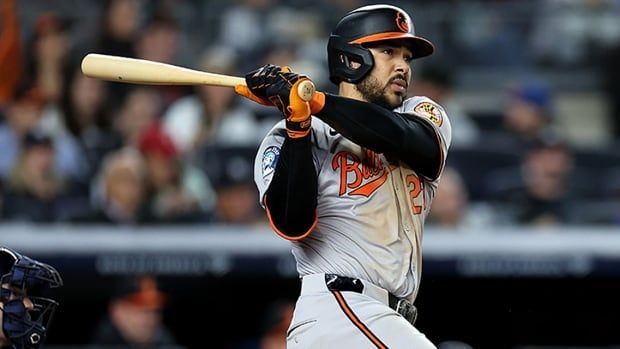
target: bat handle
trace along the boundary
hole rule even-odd
[[[315,87],[314,83],[310,80],[306,80],[301,82],[298,86],[298,90],[297,90],[299,97],[305,101],[309,101],[312,100],[313,95],[315,91]]]

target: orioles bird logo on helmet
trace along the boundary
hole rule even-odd
[[[410,29],[409,23],[406,17],[400,12],[396,12],[396,19],[395,19],[397,27],[403,32],[407,33]]]

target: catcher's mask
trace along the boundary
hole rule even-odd
[[[408,14],[403,10],[397,7],[389,5],[370,5],[353,10],[342,18],[330,36],[327,49],[330,80],[337,85],[342,81],[356,83],[362,80],[372,69],[374,62],[371,51],[363,45],[391,40],[399,40],[410,48],[414,59],[430,55],[434,50],[432,43],[424,38],[416,36],[413,24]],[[359,67],[353,69],[351,62],[360,63]]]
[[[58,272],[52,267],[22,255],[8,248],[0,247],[0,300],[3,304],[2,315],[2,330],[10,342],[11,348],[16,349],[37,349],[44,342],[48,328],[58,303],[51,299],[34,296],[45,289],[62,286],[63,282]]]

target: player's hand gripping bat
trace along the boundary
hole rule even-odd
[[[245,78],[195,70],[164,63],[140,59],[98,54],[87,54],[82,61],[81,66],[83,74],[89,77],[111,81],[128,83],[158,85],[211,85],[227,87],[234,87],[238,85],[246,85]],[[303,100],[310,101],[315,91],[315,87],[311,80],[307,80],[298,85],[298,94]]]

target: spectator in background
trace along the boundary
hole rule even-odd
[[[71,40],[69,36],[69,31],[71,24],[69,20],[56,13],[50,12],[38,16],[35,26],[34,36],[28,45],[26,53],[27,66],[23,79],[28,82],[34,83],[39,90],[44,103],[56,104],[59,100],[62,92],[65,87],[64,74],[64,68],[66,64],[71,47]]]
[[[425,66],[417,76],[417,80],[413,85],[413,95],[426,96],[430,98],[442,106],[450,117],[450,122],[452,126],[452,147],[460,147],[473,144],[479,140],[480,131],[474,121],[467,115],[453,96],[454,82],[454,73],[448,66],[436,64]]]
[[[103,157],[113,150],[122,147],[120,135],[112,130],[112,123],[110,119],[108,91],[104,82],[100,80],[89,78],[82,74],[79,66],[74,66],[67,70],[67,87],[63,93],[59,107],[60,118],[64,128],[64,132],[75,152],[72,159],[76,164],[76,171],[82,179],[87,180],[94,176]]]
[[[150,222],[146,209],[145,197],[146,189],[146,173],[144,161],[140,153],[133,148],[127,147],[109,154],[104,159],[98,175],[94,183],[94,187],[91,196],[92,206],[89,212],[84,212],[70,219],[76,223],[102,223],[124,225],[130,225]]]
[[[21,141],[27,133],[35,129],[40,123],[42,114],[43,102],[40,92],[37,87],[24,87],[17,90],[15,98],[5,109],[5,117],[4,122],[0,124],[0,157],[0,177],[6,178],[13,167],[20,152]]]
[[[141,134],[154,122],[159,118],[159,114],[162,109],[161,101],[157,92],[153,87],[147,86],[138,86],[131,89],[114,120],[114,129],[121,134],[123,145],[137,147],[138,141]]]
[[[43,134],[35,132],[30,132],[25,135],[22,143],[21,152],[13,169],[6,183],[4,200],[9,204],[4,205],[2,216],[8,220],[13,220],[39,222],[52,222],[68,214],[62,211],[63,197],[68,191],[67,183],[54,169],[54,151],[51,138]]]
[[[572,183],[574,171],[573,157],[569,148],[564,142],[556,138],[548,136],[542,138],[531,144],[529,148],[525,153],[520,172],[516,169],[513,183],[505,185],[503,190],[495,191],[494,197],[509,210],[513,212],[515,223],[530,225],[551,225],[568,223],[571,218],[569,212],[570,206],[576,198],[576,193],[573,189]]]
[[[146,165],[146,177],[148,184],[148,198],[150,214],[155,221],[168,223],[175,222],[183,223],[192,222],[203,222],[207,220],[209,212],[213,209],[215,202],[215,195],[204,173],[195,167],[183,163],[171,139],[158,123],[154,123],[141,135],[138,145],[139,149],[144,157]]]
[[[182,34],[174,18],[170,14],[156,12],[146,26],[141,32],[135,43],[137,57],[142,59],[171,64],[178,64],[177,60],[179,55],[179,44]],[[187,93],[190,88],[180,85],[161,85],[163,86],[152,87],[158,94],[163,108],[167,108],[170,104]]]
[[[462,225],[464,219],[468,208],[468,197],[467,190],[461,177],[453,168],[445,168],[442,177],[440,185],[433,201],[431,211],[428,217],[428,222],[430,225],[450,228],[456,228]]]
[[[108,304],[107,313],[95,330],[91,343],[99,347],[124,348],[171,348],[176,346],[176,341],[170,330],[163,323],[163,312],[166,306],[167,296],[158,287],[156,279],[151,276],[136,276],[126,280],[122,280],[115,290]]]
[[[178,25],[172,17],[163,13],[155,13],[151,20],[141,32],[135,43],[135,50],[138,58],[165,63],[174,64],[177,57],[178,42],[180,34]]]
[[[85,98],[79,101],[82,113],[86,108],[99,109],[106,100],[99,85],[104,83],[79,85],[78,88],[85,88],[81,91],[74,91],[74,73],[85,79],[81,73],[74,71],[80,67],[71,60],[78,57],[70,57],[70,51],[75,45],[71,40],[70,31],[75,21],[55,12],[47,12],[42,15],[38,16],[32,41],[29,45],[27,70],[24,78],[34,83],[40,94],[44,106],[39,127],[53,137],[55,146],[57,167],[61,174],[66,177],[84,182],[92,175],[95,164],[88,159],[82,146],[71,133],[66,131],[71,120],[66,120],[64,114],[72,112],[68,110],[67,99],[75,94],[77,98]],[[75,123],[70,125],[75,132]]]
[[[100,108],[105,101],[96,99],[103,93],[97,88],[101,83],[89,85],[85,84],[75,86],[74,76],[67,73],[69,69],[65,69],[63,78],[64,87],[59,100],[52,103],[47,103],[43,109],[38,128],[42,130],[52,138],[54,143],[56,155],[56,166],[60,174],[72,180],[84,184],[92,174],[92,168],[94,165],[87,156],[86,148],[68,129],[68,125],[71,121],[64,116],[74,111],[67,109],[73,106],[67,105],[67,99],[75,97],[74,101],[78,104],[85,110],[90,108],[95,109]],[[78,74],[82,81],[90,79],[82,75],[80,70]],[[80,88],[80,91],[75,91],[76,87]],[[72,69],[77,69],[73,65]],[[90,141],[97,141],[93,139]]]
[[[540,143],[534,146],[527,152],[524,165],[524,173],[526,189],[521,203],[517,202],[522,211],[518,216],[519,222],[532,225],[555,224],[560,224],[568,222],[567,207],[570,199],[569,194],[571,174],[573,169],[573,160],[567,145],[561,142],[543,139]]]
[[[545,132],[554,131],[552,103],[551,91],[545,83],[538,81],[524,81],[510,91],[504,111],[504,121],[505,127],[516,143],[517,149],[526,149],[531,142],[536,142]]]
[[[141,11],[139,0],[106,0],[103,6],[99,35],[96,41],[96,46],[94,51],[100,53],[120,56],[135,57],[135,52],[134,43],[138,36],[139,30],[139,15]]]
[[[462,229],[484,227],[492,222],[493,212],[485,205],[481,203],[474,203],[469,200],[468,192],[462,177],[455,169],[447,167],[443,172],[440,185],[433,201],[431,211],[427,219],[429,226],[450,229]]]
[[[94,47],[90,47],[87,43],[82,50],[86,52],[93,52],[112,55],[130,57],[136,57],[134,44],[138,37],[140,30],[140,14],[142,10],[140,0],[106,0],[103,6],[99,30]],[[123,100],[124,96],[130,88],[128,85],[116,83],[107,83],[110,95],[110,101]]]
[[[88,174],[84,170],[84,163],[79,156],[80,149],[70,138],[66,133],[53,131],[59,131],[59,129],[44,127],[44,101],[37,86],[18,90],[15,100],[6,108],[5,123],[0,125],[0,164],[0,176],[4,178],[8,177],[10,172],[16,165],[17,159],[21,151],[22,142],[28,133],[33,132],[42,133],[51,138],[52,148],[53,169],[57,175],[66,179],[77,185],[80,181],[84,182],[84,176]]]
[[[191,157],[196,149],[208,144],[216,143],[225,144],[243,144],[258,145],[260,139],[267,130],[266,126],[258,123],[254,116],[248,109],[240,105],[239,100],[232,89],[215,86],[201,85],[195,87],[195,93],[177,100],[166,112],[163,118],[163,123],[166,130],[171,136],[180,152]],[[206,71],[223,74],[233,75],[237,74],[237,57],[234,51],[229,48],[216,46],[205,52],[201,60],[199,69]]]
[[[203,167],[216,192],[217,200],[213,222],[225,224],[261,224],[265,223],[261,210],[254,199],[257,195],[253,177],[253,163],[256,151],[256,146],[223,145],[214,144],[204,148],[202,155]]]

